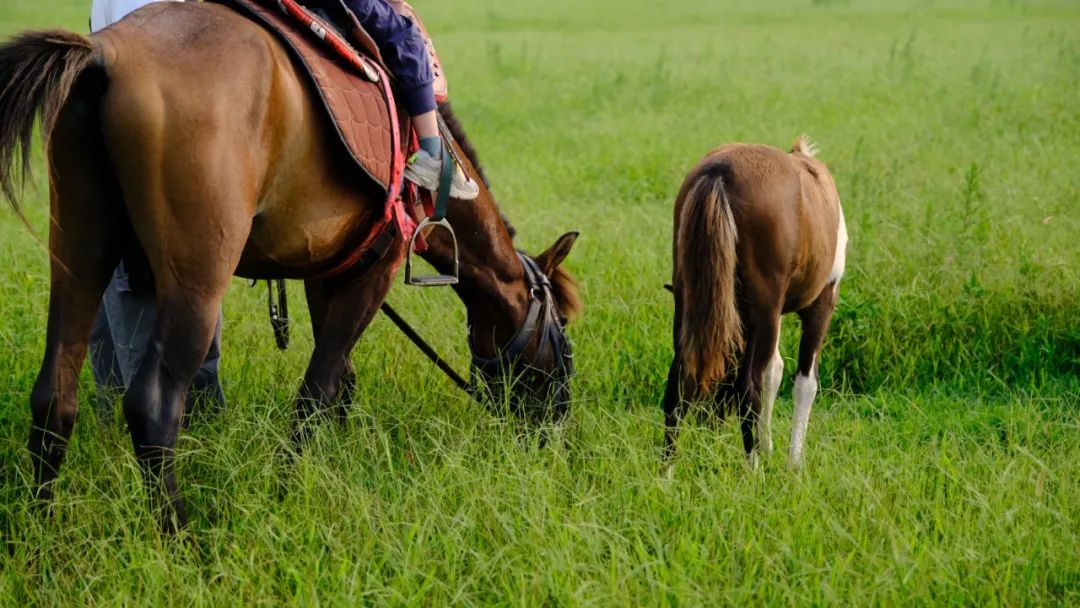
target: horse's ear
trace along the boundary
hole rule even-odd
[[[554,271],[566,258],[579,235],[577,231],[567,233],[559,237],[555,243],[545,251],[534,258],[538,265],[545,274],[551,275]]]

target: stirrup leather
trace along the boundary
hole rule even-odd
[[[442,154],[442,162],[433,215],[423,219],[418,225],[410,238],[405,263],[405,284],[424,287],[454,285],[459,282],[459,251],[455,232],[446,218],[450,189],[455,165],[455,161],[444,142]],[[452,274],[439,274],[424,276],[412,276],[412,258],[414,253],[416,240],[423,230],[428,227],[435,228],[442,228],[448,231],[453,245],[453,259]]]

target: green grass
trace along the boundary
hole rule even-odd
[[[1080,254],[1077,249],[1080,139],[1080,6],[1068,1],[688,2],[545,1],[419,3],[451,76],[452,95],[525,247],[536,252],[571,228],[583,234],[568,263],[581,280],[587,314],[573,329],[579,373],[566,446],[543,449],[457,394],[383,318],[375,321],[354,354],[361,385],[347,425],[321,428],[281,501],[272,456],[282,439],[312,340],[301,312],[290,352],[274,350],[262,297],[238,281],[227,299],[223,368],[230,409],[181,437],[180,469],[194,524],[178,541],[158,534],[121,424],[93,418],[89,374],[83,374],[83,411],[59,485],[54,519],[39,519],[29,498],[28,397],[42,354],[48,286],[46,253],[9,211],[0,215],[0,479],[0,604],[390,604],[395,605],[1080,604]],[[670,227],[672,198],[685,172],[710,147],[732,139],[785,145],[804,130],[818,140],[839,184],[852,240],[839,310],[823,353],[823,390],[811,420],[805,471],[790,475],[782,464],[790,423],[790,388],[783,388],[774,430],[778,450],[756,473],[746,470],[734,425],[688,424],[674,481],[660,481],[660,393],[670,355]],[[390,299],[462,368],[467,361],[463,312],[451,293],[395,289]],[[85,28],[88,3],[78,0],[3,0],[0,35],[34,27]],[[41,161],[25,205],[38,235],[47,231],[47,190]],[[788,323],[783,345],[791,370],[798,324]],[[302,309],[302,290],[292,284],[294,309]]]

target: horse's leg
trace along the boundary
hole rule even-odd
[[[51,283],[45,356],[30,397],[32,417],[28,446],[31,453],[38,497],[46,500],[52,495],[51,484],[58,474],[77,415],[77,390],[80,372],[87,350],[89,336],[102,294],[120,257],[119,243],[125,238],[126,223],[120,215],[119,197],[112,174],[101,148],[101,137],[85,106],[74,98],[61,115],[54,132],[49,154],[52,171],[50,248],[51,256]]]
[[[80,371],[87,351],[89,334],[99,300],[109,276],[108,263],[101,258],[89,269],[88,259],[70,268],[72,274],[78,273],[78,278],[68,275],[68,271],[59,266],[64,258],[73,263],[72,259],[58,255],[59,260],[53,261],[53,276],[50,296],[45,356],[31,395],[32,424],[28,445],[33,461],[38,496],[47,501],[51,496],[50,485],[57,475],[65,454],[68,441],[73,430],[78,408],[77,393]],[[84,232],[77,240],[85,238]],[[85,223],[79,230],[86,230]]]
[[[305,292],[309,310],[314,338],[317,344],[321,337],[322,330],[328,311],[329,290],[325,280],[309,280],[304,282]],[[344,364],[344,369],[335,400],[335,411],[339,421],[344,423],[347,415],[346,406],[352,403],[356,385],[356,374],[350,357],[346,354]]]
[[[219,309],[227,283],[227,278],[223,284],[208,292],[182,285],[166,288],[158,287],[158,314],[146,351],[124,399],[124,411],[132,438],[134,449],[150,488],[154,508],[167,505],[171,510],[161,514],[164,531],[169,532],[186,525],[186,515],[175,476],[174,453],[184,413],[187,394],[191,383],[206,357],[215,333]]]
[[[806,434],[812,405],[818,390],[818,359],[822,343],[830,322],[835,307],[839,284],[835,281],[828,285],[811,305],[798,312],[802,326],[797,373],[793,389],[794,401],[794,411],[791,440],[788,461],[789,467],[796,468],[801,466]]]
[[[773,353],[766,367],[764,372],[761,401],[761,414],[758,420],[758,440],[763,451],[767,454],[773,452],[773,443],[771,435],[771,424],[774,404],[783,375],[784,363],[779,350],[780,334],[778,330]]]
[[[219,318],[220,307],[251,231],[253,202],[248,201],[254,189],[245,180],[244,155],[204,133],[177,138],[187,145],[167,146],[154,121],[116,106],[106,111],[110,150],[124,189],[131,224],[146,255],[154,280],[157,312],[153,328],[122,404],[136,455],[147,482],[153,507],[165,507],[161,522],[166,533],[187,522],[174,471],[175,450],[191,383],[207,358]]]
[[[315,415],[325,410],[342,396],[342,389],[349,390],[348,382],[342,383],[343,377],[350,369],[348,358],[359,337],[373,319],[391,286],[396,255],[393,251],[359,277],[325,281],[322,290],[321,321],[312,325],[316,329],[315,348],[297,398],[292,443],[294,450],[298,453],[310,435],[310,423]]]
[[[677,293],[673,327],[673,339],[674,351],[673,360],[669,369],[665,393],[663,399],[663,406],[665,421],[665,439],[664,458],[669,461],[674,457],[678,431],[678,426],[685,412],[688,403],[698,397],[697,385],[686,377],[682,363],[684,354],[679,338],[681,330],[681,307]],[[673,473],[670,466],[667,474]]]
[[[746,333],[747,338],[736,385],[739,402],[740,430],[746,455],[751,465],[756,467],[758,456],[758,444],[754,434],[754,429],[761,417],[761,413],[765,371],[773,357],[779,336],[780,317],[779,310],[757,308],[750,310],[750,315],[743,317],[749,320]]]

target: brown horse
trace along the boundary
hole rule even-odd
[[[32,426],[29,440],[40,497],[50,496],[77,413],[76,387],[98,301],[115,265],[128,255],[143,256],[152,271],[159,310],[146,355],[122,401],[136,452],[156,499],[166,499],[165,527],[186,522],[172,464],[186,391],[209,346],[219,306],[232,276],[304,279],[316,344],[296,400],[295,441],[301,444],[308,419],[348,395],[349,354],[388,293],[405,245],[397,238],[386,255],[363,272],[313,279],[344,257],[383,212],[384,191],[338,156],[328,127],[282,46],[266,31],[222,6],[203,3],[160,3],[147,6],[99,34],[88,37],[65,31],[28,32],[0,47],[0,184],[14,207],[19,174],[11,166],[21,146],[23,178],[28,173],[32,128],[39,110],[49,164],[51,203],[51,286],[45,359],[31,396]],[[451,203],[449,217],[461,238],[460,282],[455,289],[468,311],[471,349],[490,377],[493,362],[524,367],[522,382],[504,386],[508,400],[557,392],[564,409],[569,351],[562,324],[580,308],[573,279],[559,267],[577,236],[568,233],[535,259],[519,256],[490,192],[484,186],[477,201]],[[452,269],[452,246],[442,232],[431,234],[425,257],[443,273]],[[457,129],[467,173],[480,180],[474,154]],[[544,317],[530,314],[543,298]],[[541,275],[525,270],[533,260]]]
[[[728,144],[711,151],[691,172],[681,187],[675,206],[673,291],[675,298],[674,341],[675,356],[669,372],[664,402],[667,456],[673,455],[679,421],[687,402],[705,393],[728,376],[728,364],[738,363],[733,382],[720,387],[714,398],[720,409],[732,398],[738,406],[744,450],[754,464],[759,446],[771,452],[771,417],[784,366],[779,350],[781,314],[796,312],[802,321],[802,332],[794,390],[795,410],[788,464],[800,466],[811,407],[817,392],[818,355],[835,306],[846,257],[847,232],[835,182],[805,136],[796,141],[790,154],[766,145]]]

